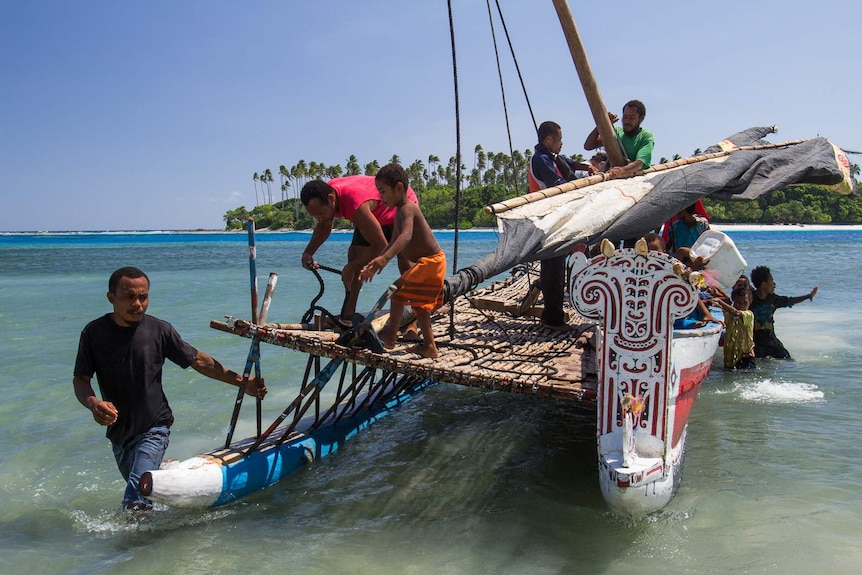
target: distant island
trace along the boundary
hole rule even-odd
[[[704,197],[704,204],[713,223],[760,224],[862,224],[862,199],[857,195],[849,196],[841,194],[825,186],[804,184],[785,187],[757,200],[722,201]],[[290,168],[281,165],[277,171],[279,196],[273,196],[275,178],[270,168],[252,175],[257,205],[250,209],[242,205],[224,214],[225,230],[241,230],[250,216],[258,227],[273,230],[304,230],[313,228],[315,223],[298,200],[299,191],[306,182],[315,179],[325,180],[351,175],[375,175],[381,166],[377,159],[361,167],[355,155],[349,155],[344,169],[340,164],[328,166],[319,162],[301,160]],[[527,167],[532,156],[532,150],[514,150],[511,154],[487,152],[478,144],[474,149],[472,170],[462,163],[460,171],[461,182],[460,229],[496,227],[496,217],[485,212],[485,206],[524,194],[527,189]],[[455,227],[456,209],[455,186],[459,173],[454,155],[444,166],[438,156],[431,154],[426,163],[419,159],[404,165],[396,154],[388,161],[403,164],[429,223],[434,229],[451,229]],[[854,178],[860,175],[860,166],[853,164],[850,171]],[[338,220],[335,227],[350,228],[351,224],[345,220]],[[583,157],[579,155],[573,158],[583,162]],[[660,163],[669,162],[668,158],[661,158]],[[678,154],[671,159],[681,159]]]

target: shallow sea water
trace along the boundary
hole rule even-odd
[[[329,456],[279,484],[231,506],[210,510],[159,509],[147,522],[133,522],[117,510],[123,486],[102,430],[73,398],[71,376],[78,335],[85,322],[111,310],[104,296],[109,273],[124,264],[141,266],[152,279],[150,313],[172,322],[187,340],[236,369],[243,367],[249,342],[209,329],[208,322],[228,314],[247,318],[249,285],[245,236],[225,234],[113,234],[36,237],[0,235],[0,390],[0,572],[5,573],[466,573],[637,573],[652,569],[670,573],[855,573],[862,558],[861,423],[862,354],[859,350],[862,257],[856,254],[862,230],[816,231],[796,229],[730,232],[750,266],[770,265],[780,294],[799,296],[819,284],[816,301],[776,312],[777,333],[796,359],[792,362],[764,360],[753,374],[723,371],[720,351],[692,412],[682,488],[666,510],[639,521],[622,520],[608,511],[599,492],[595,460],[594,413],[564,403],[444,385],[436,385]],[[166,391],[177,418],[167,456],[184,459],[223,442],[235,394],[233,389],[172,365],[165,369]],[[297,265],[307,234],[258,234],[258,277],[262,288],[270,270],[281,274],[269,319],[296,322],[317,290],[317,281]],[[264,416],[274,417],[292,397],[306,363],[299,353],[264,345],[262,362],[269,389]],[[476,231],[459,238],[459,265],[467,265],[496,245],[494,233]],[[321,248],[320,262],[340,268],[346,234]],[[359,308],[368,308],[391,276],[384,275],[364,290]],[[322,304],[334,310],[340,305],[338,281],[331,273]],[[237,434],[253,434],[253,409],[245,409]],[[451,259],[453,235],[443,233],[440,240]]]

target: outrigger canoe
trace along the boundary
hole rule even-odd
[[[250,361],[258,362],[254,344],[267,343],[308,353],[308,369],[297,397],[282,415],[296,406],[293,422],[271,435],[263,434],[225,446],[167,469],[153,470],[142,479],[142,490],[156,501],[179,506],[221,505],[264,488],[331,451],[349,437],[432,382],[465,385],[595,405],[599,484],[612,510],[629,516],[657,511],[669,502],[680,482],[690,412],[718,345],[721,327],[715,324],[696,330],[673,330],[673,319],[686,315],[697,303],[697,281],[670,256],[648,251],[641,240],[634,248],[614,248],[622,239],[638,239],[702,197],[751,200],[794,182],[829,185],[844,193],[855,192],[848,159],[841,149],[822,138],[772,144],[762,139],[775,131],[774,126],[745,129],[708,148],[704,155],[654,166],[626,180],[609,180],[603,173],[487,207],[496,217],[501,241],[494,252],[447,278],[445,289],[446,312],[431,317],[440,357],[433,361],[407,352],[383,353],[364,345],[348,344],[326,330],[266,323],[255,317],[256,283],[253,279],[252,321],[211,322],[212,327],[253,340]],[[535,261],[569,255],[570,300],[567,304],[570,332],[550,331],[539,323],[542,302],[527,299],[536,278]],[[566,0],[554,0],[600,134],[606,143],[615,139],[593,80],[584,81],[585,58]],[[333,376],[332,361],[341,364],[341,378],[334,405],[321,409],[319,389]],[[309,394],[316,413],[300,431],[299,418],[311,403],[301,403]],[[602,244],[602,252],[589,259],[574,249]],[[612,145],[607,150],[614,166],[621,151]],[[511,276],[480,287],[506,271]],[[321,370],[319,360],[328,358],[331,364]],[[348,364],[352,374],[345,384]],[[370,381],[374,390],[363,389]]]

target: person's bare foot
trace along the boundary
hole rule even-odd
[[[423,344],[411,347],[408,351],[419,355],[423,357],[430,358],[437,358],[439,354],[436,346],[428,346]]]
[[[387,338],[386,338],[382,340],[382,342],[384,349],[391,350],[395,348],[396,344],[395,339],[391,340]]]

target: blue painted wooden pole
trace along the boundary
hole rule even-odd
[[[225,442],[225,450],[229,447],[232,440],[251,370],[253,364],[256,369],[256,375],[259,374],[259,339],[253,339],[243,376],[243,380],[239,387]],[[253,218],[249,217],[247,221],[250,281],[252,323],[257,325],[257,308],[258,300],[257,285],[256,262],[255,229],[255,223]],[[257,403],[258,415],[258,435],[260,435],[260,416],[261,406],[259,398]]]

